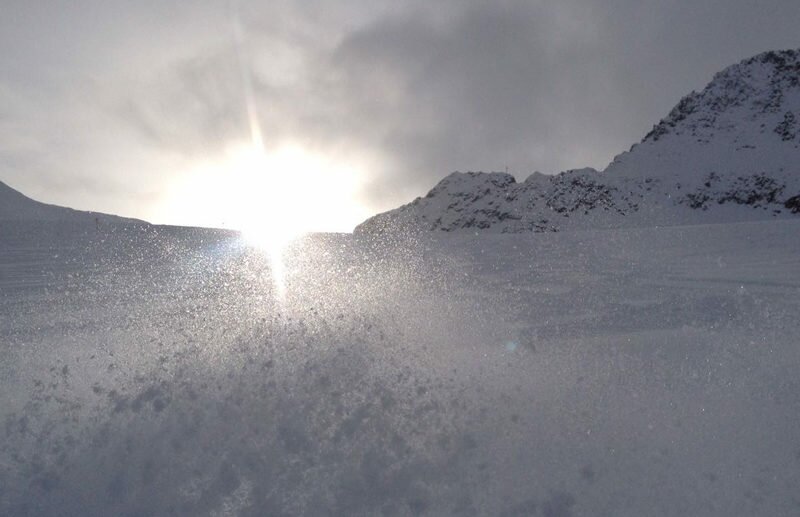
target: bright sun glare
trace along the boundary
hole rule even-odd
[[[239,17],[238,3],[232,2],[232,23],[242,82],[242,90],[250,133],[250,142],[229,146],[221,155],[186,168],[182,180],[175,184],[167,202],[170,219],[186,221],[190,224],[241,230],[245,242],[268,251],[273,266],[272,273],[280,296],[284,279],[283,256],[287,243],[308,232],[347,232],[370,214],[359,194],[365,177],[365,162],[360,152],[357,160],[352,154],[330,149],[320,152],[294,141],[265,140],[260,125],[244,28]]]
[[[348,232],[369,213],[359,198],[364,175],[362,169],[338,158],[314,153],[299,146],[289,144],[270,149],[248,144],[241,144],[228,148],[220,159],[202,161],[189,169],[180,182],[174,186],[170,201],[170,212],[201,225],[239,229],[250,242],[265,247],[278,246],[307,232]]]
[[[295,144],[285,144],[270,149],[251,143],[230,146],[219,159],[205,161],[190,168],[184,178],[172,191],[169,211],[196,224],[237,229],[249,245],[261,248],[271,256],[274,275],[280,275],[283,267],[282,254],[287,244],[296,238],[310,232],[336,232],[349,231],[370,213],[359,198],[364,175],[363,168],[353,165],[351,160],[341,156],[317,154]]]

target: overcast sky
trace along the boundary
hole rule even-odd
[[[356,196],[343,202],[362,206],[351,218],[391,208],[423,194],[451,170],[508,170],[521,179],[536,170],[548,173],[585,166],[603,169],[612,157],[639,140],[686,92],[703,87],[719,69],[764,50],[799,47],[800,7],[796,0],[645,0],[473,1],[271,1],[87,0],[2,0],[0,39],[0,179],[37,200],[137,217],[163,223],[224,225],[224,215],[180,209],[179,197],[202,195],[188,188],[202,166],[224,168],[227,149],[252,137],[247,115],[248,87],[267,151],[287,144],[328,162],[340,162],[359,171]]]

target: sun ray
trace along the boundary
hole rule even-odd
[[[164,198],[165,218],[174,218],[177,214],[194,224],[239,229],[244,242],[263,251],[271,263],[273,287],[277,298],[282,299],[289,288],[287,280],[286,248],[295,239],[309,232],[348,232],[371,213],[360,197],[373,157],[363,149],[355,150],[343,145],[324,146],[297,135],[268,136],[262,132],[245,34],[236,2],[231,1],[231,16],[242,90],[243,112],[246,118],[248,135],[237,142],[229,142],[219,153],[182,164],[184,171]]]
[[[249,127],[252,147],[255,154],[252,165],[256,169],[266,161],[264,155],[264,140],[259,119],[254,96],[249,56],[247,51],[245,34],[240,15],[239,6],[237,0],[231,0],[234,36],[242,85],[246,111]],[[291,237],[287,235],[280,235],[276,232],[264,232],[263,221],[259,226],[259,221],[251,215],[247,224],[253,226],[241,228],[244,238],[249,242],[265,248],[270,258],[271,274],[277,299],[281,302],[285,296],[286,287],[285,276],[284,249]],[[250,174],[269,174],[270,170],[251,170]],[[261,214],[271,218],[275,214]],[[268,227],[277,228],[274,223]]]

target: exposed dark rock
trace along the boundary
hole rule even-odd
[[[785,208],[790,210],[794,214],[800,213],[800,195],[795,195],[784,202]]]
[[[796,139],[797,135],[797,125],[796,118],[793,112],[787,111],[784,115],[784,120],[774,128],[774,132],[780,136],[783,141],[791,141]]]

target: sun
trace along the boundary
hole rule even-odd
[[[273,275],[280,276],[284,268],[283,255],[288,244],[302,235],[313,232],[348,232],[370,214],[361,196],[366,176],[365,159],[358,160],[351,154],[330,151],[318,152],[296,143],[288,142],[272,147],[266,147],[255,142],[245,142],[228,146],[220,156],[192,163],[171,190],[168,201],[171,219],[197,226],[221,227],[239,230],[245,243],[268,253],[273,263]]]
[[[230,145],[217,157],[191,161],[182,168],[163,199],[160,219],[166,219],[173,224],[229,228],[242,231],[253,244],[272,246],[310,232],[348,232],[371,213],[362,196],[363,187],[367,177],[365,161],[341,152],[316,152],[298,144],[286,143],[272,147],[263,147],[249,142]]]
[[[295,150],[283,150],[270,154],[255,146],[243,146],[230,153],[225,167],[230,171],[231,193],[226,201],[231,226],[241,231],[243,237],[248,243],[271,251],[282,250],[289,241],[309,231],[309,218],[302,213],[308,208],[303,201],[302,185],[306,176],[315,173],[304,154]]]
[[[308,232],[350,231],[366,212],[358,199],[364,174],[359,168],[333,157],[314,153],[297,145],[286,144],[273,149],[265,149],[251,144],[229,150],[225,167],[229,171],[232,190],[227,211],[235,220],[231,223],[252,243],[269,247],[283,244]]]

